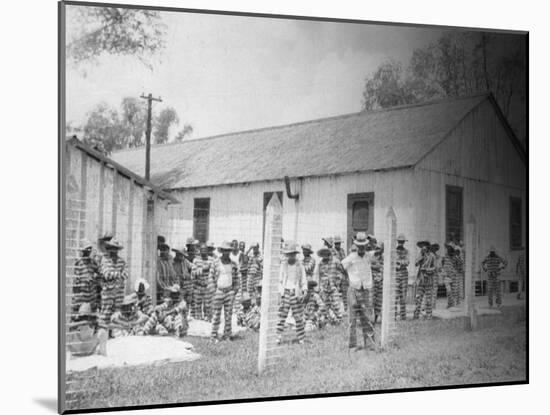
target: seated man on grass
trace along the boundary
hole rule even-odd
[[[180,299],[180,288],[178,284],[175,284],[165,291],[163,303],[155,307],[153,312],[143,327],[143,334],[156,334],[165,336],[174,333],[176,337],[180,338],[187,335],[188,323],[187,318],[188,310],[186,302]]]
[[[114,338],[133,335],[142,334],[144,325],[148,319],[147,315],[141,312],[137,307],[138,297],[135,293],[125,296],[120,309],[113,314],[111,318],[111,327]]]

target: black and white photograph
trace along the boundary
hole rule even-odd
[[[528,31],[381,22],[360,20],[65,1],[59,3],[60,157],[59,412],[65,412],[238,402],[528,383],[529,265],[528,134]]]

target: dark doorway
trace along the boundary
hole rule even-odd
[[[348,250],[352,243],[353,236],[358,232],[374,233],[374,192],[370,192],[368,193],[364,193],[348,194],[347,209],[347,246]]]
[[[194,237],[201,242],[207,242],[209,235],[209,222],[210,202],[210,198],[194,198],[193,223],[193,233]]]
[[[446,240],[456,242],[463,241],[464,234],[463,231],[463,191],[462,187],[447,185],[446,188]]]

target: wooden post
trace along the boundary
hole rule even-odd
[[[390,339],[390,328],[396,324],[392,314],[393,306],[395,302],[394,288],[396,281],[396,237],[397,223],[395,212],[391,206],[386,215],[386,239],[384,243],[383,290],[382,304],[381,341],[381,347],[388,346]]]
[[[264,373],[267,368],[274,363],[277,358],[276,329],[278,314],[278,280],[280,268],[281,239],[282,235],[282,206],[276,194],[274,194],[266,209],[266,218],[264,252],[264,263],[262,281],[262,291],[261,314],[259,338],[258,371],[260,375]]]
[[[469,320],[469,328],[474,331],[477,327],[477,311],[474,302],[475,297],[474,279],[476,264],[476,253],[478,249],[477,238],[477,230],[476,221],[473,215],[471,215],[466,225],[465,254],[465,297],[466,309]]]

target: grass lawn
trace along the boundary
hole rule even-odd
[[[186,338],[202,356],[200,360],[156,366],[90,370],[77,376],[85,379],[79,389],[85,390],[76,403],[75,408],[145,405],[215,400],[371,390],[526,380],[526,325],[515,309],[504,309],[501,316],[483,316],[480,320],[480,328],[473,332],[465,330],[461,320],[406,321],[398,324],[395,345],[384,351],[365,350],[349,353],[347,347],[347,324],[308,334],[308,343],[302,346],[295,344],[280,345],[286,352],[286,358],[270,373],[261,377],[256,374],[257,363],[258,335],[252,332],[243,332],[233,342],[222,342],[216,345],[203,338]]]

